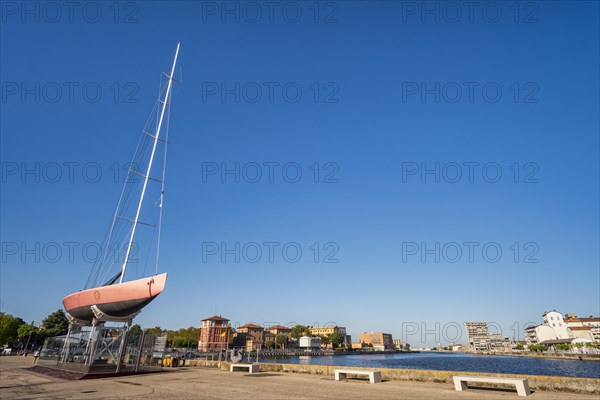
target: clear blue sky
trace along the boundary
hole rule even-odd
[[[161,71],[168,71],[177,42],[182,42],[178,73],[184,80],[174,90],[160,270],[170,273],[165,291],[136,319],[139,324],[173,329],[195,325],[203,318],[218,313],[237,323],[338,323],[355,337],[363,331],[385,331],[420,346],[421,335],[406,336],[416,326],[440,333],[446,323],[482,320],[498,323],[510,338],[528,322],[540,323],[542,312],[551,309],[583,315],[599,315],[599,7],[597,2],[503,2],[451,9],[442,2],[425,3],[440,17],[421,9],[421,2],[319,2],[318,14],[312,2],[280,2],[272,11],[261,3],[227,3],[232,12],[222,14],[221,2],[164,2],[81,3],[74,10],[49,8],[40,3],[3,2],[1,32],[1,102],[2,218],[1,310],[37,322],[61,306],[62,296],[83,288],[92,264],[82,250],[101,240],[121,188],[114,175],[127,164],[156,97]],[[213,167],[234,169],[238,162],[241,176],[237,183],[234,175],[207,174]],[[239,260],[212,247],[214,242],[231,249],[240,243]],[[265,242],[277,242],[272,263]],[[440,176],[421,175],[423,168],[435,170],[437,164]],[[429,332],[424,342],[439,341]],[[263,174],[254,180],[257,162]],[[303,253],[296,263],[295,250],[299,247]],[[294,183],[298,165],[303,175]]]

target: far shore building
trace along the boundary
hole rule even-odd
[[[526,340],[528,344],[540,344],[550,346],[554,346],[558,344],[585,343],[596,341],[600,342],[600,318],[578,318],[573,314],[567,314],[567,319],[559,312],[554,310],[543,313],[543,319],[544,323],[540,325],[526,327],[524,331]]]
[[[512,352],[512,344],[509,338],[504,336],[499,333],[492,333],[494,334],[489,334],[488,339],[489,337],[489,343],[490,351],[499,352]]]
[[[269,332],[275,335],[281,335],[279,334],[285,335],[289,337],[291,337],[291,335],[292,329],[288,327],[280,325],[277,325],[266,328],[265,331]]]
[[[292,329],[285,326],[280,325],[277,325],[265,328],[265,343],[271,342],[275,343],[275,347],[280,346],[276,344],[276,340],[277,336],[282,335],[287,337],[288,341],[291,340],[291,335]],[[281,346],[285,348],[285,345]]]
[[[575,331],[583,332],[586,329],[578,329],[588,327],[591,334],[592,338],[595,342],[600,342],[600,318],[591,316],[587,318],[580,318],[573,314],[566,314],[564,321],[567,325],[573,332],[575,335]]]
[[[219,351],[227,348],[228,343],[231,331],[231,325],[229,324],[229,320],[220,316],[215,316],[201,320],[200,337],[198,344],[198,350],[202,352]]]
[[[320,349],[321,345],[321,338],[319,337],[315,337],[303,336],[299,338],[298,342],[298,347],[306,351],[314,351]]]
[[[394,339],[393,342],[395,348],[398,349],[402,349],[403,345],[401,341],[401,339]]]
[[[333,333],[338,332],[341,334],[345,341],[340,345],[343,347],[348,347],[349,340],[351,341],[346,333],[346,328],[341,326],[333,325],[327,326],[313,326],[309,327],[311,335],[316,336],[323,336],[328,337],[332,335]],[[326,347],[331,348],[333,344],[328,343]]]
[[[264,328],[256,324],[251,323],[241,326],[236,329],[237,333],[237,338],[236,342],[245,347],[246,351],[258,350],[262,349],[265,343],[265,333]],[[271,332],[270,335],[274,335]]]
[[[486,321],[479,321],[475,322],[466,322],[464,323],[470,347],[472,351],[486,351],[490,350],[490,341],[487,323]]]
[[[368,346],[372,345],[374,350],[394,350],[394,343],[392,335],[387,333],[377,332],[367,332],[360,334],[360,343],[363,343]]]

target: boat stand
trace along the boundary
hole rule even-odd
[[[47,339],[41,353],[40,364],[47,368],[52,368],[76,372],[82,376],[102,374],[128,374],[142,372],[148,372],[147,367],[161,368],[161,363],[156,360],[156,351],[157,335],[142,333],[132,335],[130,331],[134,317],[140,312],[124,317],[117,317],[105,314],[96,307],[91,306],[95,316],[92,321],[79,321],[68,314],[69,326],[67,335]]]

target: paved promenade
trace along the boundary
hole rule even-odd
[[[190,367],[175,369],[162,373],[100,379],[69,381],[32,372],[26,369],[31,366],[32,357],[5,356],[0,358],[0,396],[1,400],[23,399],[175,399],[305,399],[354,399],[358,400],[399,399],[441,399],[445,400],[460,399],[465,400],[486,399],[519,399],[515,391],[471,389],[464,392],[456,392],[451,384],[443,384],[395,381],[387,381],[373,385],[360,380],[335,381],[330,377],[312,375],[285,373],[264,373],[249,375],[243,372],[231,373],[210,368]],[[576,399],[598,399],[597,395],[582,395],[566,393],[537,391],[528,398],[535,399],[563,400]]]

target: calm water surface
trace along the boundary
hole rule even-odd
[[[383,368],[418,369],[481,372],[533,375],[567,376],[575,377],[600,378],[600,361],[587,361],[501,356],[492,356],[464,354],[440,354],[424,352],[425,353],[405,353],[362,355],[350,355],[292,358],[272,360],[260,360],[264,362],[347,366]]]

